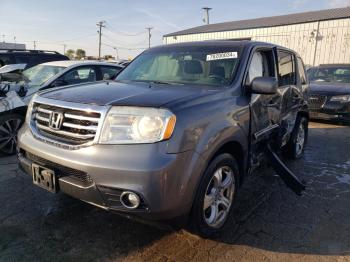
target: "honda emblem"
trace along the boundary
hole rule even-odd
[[[54,130],[58,130],[61,128],[63,121],[63,117],[64,119],[63,113],[59,112],[51,112],[50,114],[49,123],[49,127]]]

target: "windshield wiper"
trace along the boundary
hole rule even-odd
[[[171,82],[163,81],[155,80],[153,81],[149,81],[149,83],[157,84],[172,85],[184,85],[181,83]]]

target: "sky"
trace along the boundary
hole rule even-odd
[[[350,0],[215,0],[175,0],[171,1],[163,0],[46,0],[0,0],[0,41],[14,42],[15,38],[17,43],[25,43],[28,49],[33,49],[34,41],[36,41],[36,49],[55,50],[62,53],[66,44],[66,50],[81,48],[87,51],[87,55],[96,56],[98,52],[98,36],[96,22],[104,20],[106,26],[102,31],[102,55],[111,55],[116,56],[116,50],[112,47],[117,47],[119,58],[125,59],[134,57],[148,46],[148,35],[146,27],[152,27],[151,46],[162,44],[162,35],[169,33],[197,26],[203,25],[203,12],[202,7],[209,7],[213,8],[210,12],[210,22],[214,23],[300,12],[350,6]]]

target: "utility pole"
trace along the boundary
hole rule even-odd
[[[320,22],[321,21],[318,21],[317,28],[315,35],[315,42],[314,53],[313,62],[313,66],[315,66],[317,51],[318,42],[319,38]]]
[[[14,36],[14,43],[16,43],[16,36]]]
[[[118,48],[116,47],[112,48],[116,51],[116,60],[119,60]]]
[[[36,50],[36,41],[33,41],[33,49]]]
[[[98,59],[102,58],[101,57],[101,40],[102,32],[102,28],[105,27],[105,23],[107,22],[103,21],[100,21],[96,24],[99,28],[98,32],[99,34],[99,44]]]
[[[151,30],[154,28],[152,27],[146,27],[146,28],[148,31],[148,48],[150,48],[151,44]]]
[[[213,8],[206,7],[201,8],[205,11],[205,18],[202,20],[207,24],[209,24],[209,11]]]
[[[2,37],[3,39],[3,43],[5,43],[5,35],[3,33]]]
[[[65,54],[66,50],[66,44],[63,44],[63,54]]]

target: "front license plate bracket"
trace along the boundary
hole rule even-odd
[[[42,166],[41,166],[34,163],[32,165],[32,171],[33,183],[38,186],[49,191],[53,193],[57,193],[58,189],[58,185],[56,176],[54,171]]]

